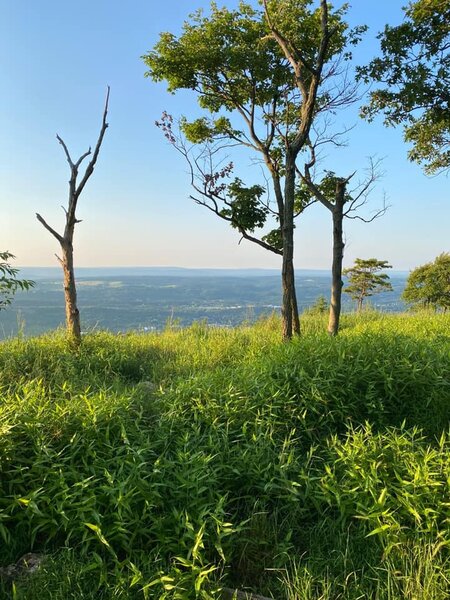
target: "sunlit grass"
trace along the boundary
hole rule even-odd
[[[100,332],[85,336],[80,352],[72,352],[61,332],[29,340],[13,339],[0,344],[0,567],[15,561],[26,552],[39,552],[47,557],[41,571],[29,580],[0,582],[0,597],[32,600],[78,598],[217,598],[221,586],[247,589],[279,599],[443,599],[449,597],[450,482],[450,315],[383,315],[370,311],[360,315],[344,315],[340,336],[330,339],[324,332],[325,318],[310,316],[303,318],[303,337],[290,344],[281,343],[277,317],[235,329],[210,328],[203,322],[181,330],[173,324],[162,333],[114,335]]]

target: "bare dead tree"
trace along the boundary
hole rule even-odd
[[[91,147],[75,161],[72,159],[66,144],[60,136],[56,136],[64,151],[70,170],[68,204],[67,208],[63,207],[66,219],[63,235],[51,227],[40,214],[36,213],[37,220],[59,241],[61,248],[61,256],[56,256],[63,269],[64,277],[64,287],[67,331],[71,340],[78,346],[81,341],[81,333],[80,316],[77,301],[77,293],[74,269],[73,244],[75,225],[81,221],[76,218],[76,211],[79,198],[94,170],[106,130],[108,128],[107,117],[110,89],[108,85],[101,128],[93,153]],[[92,156],[80,181],[78,183],[79,170],[82,163],[88,156]]]
[[[342,145],[335,136],[321,139],[320,137],[314,144],[309,142],[310,160],[304,164],[303,170],[298,169],[298,175],[307,187],[313,197],[331,212],[333,225],[332,275],[329,317],[327,329],[328,333],[333,336],[338,335],[341,310],[343,281],[342,280],[344,249],[343,223],[345,218],[356,219],[369,223],[385,214],[388,207],[384,201],[382,207],[374,212],[369,218],[358,214],[358,210],[366,204],[374,184],[380,177],[379,165],[381,161],[370,158],[366,177],[352,189],[348,189],[349,183],[353,179],[355,172],[346,177],[337,177],[333,172],[327,172],[319,183],[315,182],[312,170],[317,161],[316,150],[319,145],[326,143],[331,143],[335,145]]]

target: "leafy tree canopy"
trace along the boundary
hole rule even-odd
[[[245,187],[240,179],[236,178],[232,183],[227,186],[229,200],[226,205],[226,207],[221,210],[221,214],[226,217],[229,217],[232,227],[239,229],[244,229],[252,232],[257,228],[262,227],[265,223],[268,210],[265,206],[260,203],[260,198],[265,191],[263,187],[258,185],[254,185],[250,187]]]
[[[410,272],[403,295],[403,299],[407,302],[417,307],[433,308],[435,310],[443,309],[444,311],[450,308],[450,253],[441,253],[434,261],[418,267]]]
[[[5,251],[0,253],[0,310],[4,309],[11,304],[13,297],[17,290],[27,290],[34,286],[34,282],[30,280],[22,280],[18,278],[19,269],[12,267],[10,263],[16,257],[8,251]]]
[[[171,33],[162,33],[154,49],[143,57],[149,69],[146,75],[157,81],[166,81],[169,91],[173,93],[180,89],[189,89],[197,92],[199,105],[211,113],[238,111],[248,125],[249,121],[256,125],[252,111],[258,110],[260,122],[266,129],[268,123],[298,124],[298,83],[293,76],[292,66],[271,34],[262,10],[241,2],[238,9],[219,8],[213,1],[208,16],[201,10],[195,11],[184,24],[182,34],[178,37]],[[279,31],[305,66],[304,71],[314,70],[321,45],[321,13],[319,8],[311,8],[312,0],[272,0],[266,3],[268,10]],[[329,28],[334,32],[330,38],[325,58],[325,64],[342,52],[347,45],[357,43],[365,27],[358,27],[350,30],[343,20],[347,5],[329,14]],[[247,132],[232,128],[228,118],[222,116],[212,125],[201,117],[190,126],[185,120],[184,132],[189,140],[196,143],[210,139],[214,135],[224,134],[248,143]],[[327,109],[332,101],[331,93],[323,89],[316,108]],[[344,58],[350,58],[350,52],[345,52]],[[307,76],[302,83],[307,86]],[[329,73],[324,72],[324,81]],[[270,137],[273,144],[273,133]]]
[[[363,107],[362,114],[370,120],[378,113],[384,113],[386,125],[403,125],[405,141],[412,143],[412,148],[409,152],[410,159],[424,165],[425,171],[430,174],[450,167],[450,0],[417,0],[409,3],[405,10],[405,20],[400,26],[392,27],[387,25],[379,37],[381,41],[381,56],[372,60],[368,66],[359,69],[359,75],[368,83],[372,81],[386,85],[371,92],[369,105]]]

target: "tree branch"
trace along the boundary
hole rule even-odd
[[[41,224],[59,241],[61,245],[63,245],[65,240],[64,239],[59,233],[50,226],[47,223],[42,216],[38,213],[36,213],[36,217]]]
[[[93,174],[94,167],[97,161],[100,150],[105,133],[108,127],[107,118],[110,90],[110,86],[107,86],[107,91],[104,110],[103,115],[102,124],[99,136],[93,153],[92,158],[87,167],[84,175],[80,183],[76,189],[75,194],[76,198],[78,198],[86,184],[89,178]],[[92,152],[90,148],[78,161],[77,165]]]
[[[220,218],[232,224],[236,225],[243,238],[256,244],[278,255],[282,256],[282,251],[274,247],[260,239],[250,234],[243,228],[236,224],[232,218],[228,217],[220,212],[217,202],[212,198],[210,194],[206,194],[196,188],[199,193],[207,197],[213,204],[213,207],[205,201],[190,195],[190,198],[196,202],[199,205],[203,206],[215,214]]]
[[[56,137],[58,141],[62,146],[64,150],[66,157],[67,161],[72,169],[74,168],[74,164],[71,158],[70,154],[66,145],[62,138],[57,134]]]
[[[328,210],[333,211],[333,205],[325,196],[320,190],[317,185],[316,186],[312,180],[310,169],[316,164],[316,159],[315,146],[309,142],[309,147],[311,155],[309,161],[304,164],[304,172],[303,174],[296,164],[296,172],[303,182],[318,201],[325,206]]]
[[[242,237],[260,246],[265,249],[274,253],[280,256],[284,255],[283,254],[283,251],[274,247],[260,239],[253,236],[249,234],[244,230],[239,229],[239,230],[242,235]]]
[[[316,71],[312,64],[307,60],[299,48],[291,41],[286,39],[275,26],[268,11],[267,0],[263,0],[264,11],[268,26],[274,38],[279,44],[285,53],[286,58],[288,59],[294,69],[298,68],[298,62],[309,71],[313,74],[316,74]]]
[[[85,158],[91,154],[91,147],[89,147],[88,151],[87,151],[80,157],[75,165],[75,167],[77,170]]]

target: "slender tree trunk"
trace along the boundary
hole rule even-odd
[[[293,330],[292,325],[292,294],[291,296],[292,284],[290,278],[290,273],[289,264],[283,255],[282,278],[282,332],[283,340],[287,341],[291,339]]]
[[[291,340],[293,333],[300,334],[300,325],[298,316],[297,303],[295,289],[295,279],[293,262],[294,244],[294,221],[293,217],[294,213],[295,177],[295,159],[288,153],[286,160],[285,189],[284,200],[285,200],[283,226],[283,246],[282,269],[282,289],[283,293],[282,310],[282,325],[283,339],[286,341]]]
[[[337,183],[335,202],[332,213],[333,225],[333,245],[332,276],[330,306],[328,325],[327,330],[329,335],[334,336],[338,334],[340,319],[343,281],[342,280],[342,267],[344,251],[343,230],[343,217],[345,185],[340,185],[341,181]]]
[[[357,301],[357,311],[359,314],[362,310],[363,300],[363,296],[360,296]]]
[[[81,332],[80,315],[77,303],[77,294],[74,270],[73,253],[73,247],[71,243],[67,243],[62,246],[62,257],[61,264],[63,269],[64,279],[65,309],[66,307],[66,323],[67,331],[69,336],[76,346],[80,345],[81,341]]]
[[[299,336],[301,332],[299,314],[297,300],[296,296],[295,279],[295,271],[292,262],[292,311],[293,331],[294,335],[298,335]]]

